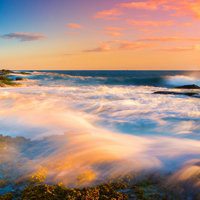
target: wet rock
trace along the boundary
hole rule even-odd
[[[25,79],[21,77],[17,77],[16,76],[15,81],[21,81]]]
[[[29,72],[19,72],[20,74],[25,75],[31,75],[31,73]]]
[[[154,92],[154,94],[158,94],[169,95],[179,95],[192,96],[199,95],[199,93],[193,92],[181,92],[167,91],[158,91]]]
[[[197,85],[194,84],[190,85],[185,85],[177,87],[174,88],[178,89],[200,89],[200,87]]]
[[[10,70],[9,70],[4,69],[0,70],[0,75],[7,75],[13,73],[14,73],[14,72]]]

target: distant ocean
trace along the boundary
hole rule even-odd
[[[200,85],[200,71],[26,71],[30,73],[22,75],[16,74],[12,75],[13,79],[19,76],[23,78],[21,87],[0,88],[0,134],[12,136],[21,136],[37,142],[25,147],[13,157],[17,159],[14,165],[22,163],[26,173],[42,167],[47,170],[48,180],[55,182],[63,181],[66,185],[77,182],[77,175],[87,172],[96,180],[100,181],[112,175],[122,174],[132,171],[138,172],[145,171],[159,170],[168,173],[175,173],[186,166],[192,166],[200,161],[200,99],[183,95],[171,95],[153,94],[157,91],[172,91],[174,87],[193,84]],[[23,170],[20,168],[20,174]]]
[[[52,81],[52,83],[55,84],[53,81],[63,81],[63,84],[68,83],[66,84],[71,84],[92,85],[94,84],[99,85],[127,85],[144,86],[167,87],[171,87],[186,84],[200,84],[200,71],[130,71],[120,70],[116,71],[108,70],[102,71],[104,70],[88,70],[90,71],[82,70],[72,71],[68,70],[68,71],[30,71],[34,73],[31,79],[38,79],[48,81]]]

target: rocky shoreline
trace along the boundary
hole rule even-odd
[[[149,174],[145,173],[140,177],[136,174],[128,174],[125,176],[107,180],[100,184],[94,184],[87,186],[67,187],[61,183],[54,184],[46,181],[46,177],[45,174],[39,172],[24,179],[15,179],[15,176],[8,171],[17,166],[12,165],[12,160],[2,159],[9,149],[20,149],[23,153],[27,147],[33,147],[37,142],[32,141],[23,137],[12,137],[0,135],[0,158],[1,163],[0,172],[0,200],[42,200],[46,199],[51,200],[60,200],[64,199],[69,200],[186,200],[190,199],[197,200],[200,198],[198,191],[190,185],[189,186],[190,181],[181,183],[177,182],[170,182],[169,180],[170,174],[163,175],[158,173],[153,172]],[[14,180],[10,180],[6,177],[9,177]]]
[[[1,70],[0,71],[0,87],[11,86],[15,86],[16,84],[13,80],[8,77],[9,75],[9,74],[13,73],[13,72],[9,70],[3,70],[5,69]]]
[[[0,87],[16,86],[20,86],[21,84],[19,82],[24,80],[25,79],[21,76],[24,75],[29,75],[29,73],[25,72],[16,72],[9,70],[4,69],[0,70]]]

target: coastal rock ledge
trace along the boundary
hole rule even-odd
[[[183,91],[157,91],[152,94],[156,94],[171,95],[183,95],[193,97],[200,98],[200,88],[198,85],[192,84],[194,85],[185,85],[173,88],[176,89],[183,89]],[[194,91],[188,91],[189,90],[196,90]],[[199,91],[195,91],[198,90],[199,90]],[[187,91],[185,91],[186,89]]]
[[[186,85],[175,87],[177,89],[200,89],[200,87],[197,85],[193,84],[191,85]]]

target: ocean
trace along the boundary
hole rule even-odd
[[[61,85],[64,84],[72,85],[70,84],[85,85],[120,85],[129,86],[133,85],[138,86],[145,86],[166,87],[170,87],[187,84],[200,84],[200,80],[199,79],[200,75],[200,71],[137,71],[113,70],[79,70],[73,71],[67,70],[69,71],[29,71],[34,74],[30,77],[32,79],[50,81],[51,84],[57,84],[62,81]]]
[[[200,171],[200,100],[199,96],[153,94],[157,91],[182,91],[182,89],[173,89],[179,86],[195,84],[200,86],[200,71],[26,71],[28,74],[13,74],[10,78],[22,77],[21,86],[0,88],[0,133],[6,136],[23,137],[31,143],[20,148],[8,149],[4,155],[9,155],[10,160],[5,162],[10,162],[12,166],[6,176],[10,178],[29,175],[42,169],[46,172],[47,181],[55,183],[62,182],[66,185],[76,185],[78,176],[85,174],[84,185],[102,181],[109,177],[123,175],[132,172],[136,173],[158,171],[163,173],[172,174],[172,178],[183,180],[193,176],[196,172],[193,167],[197,166]]]

